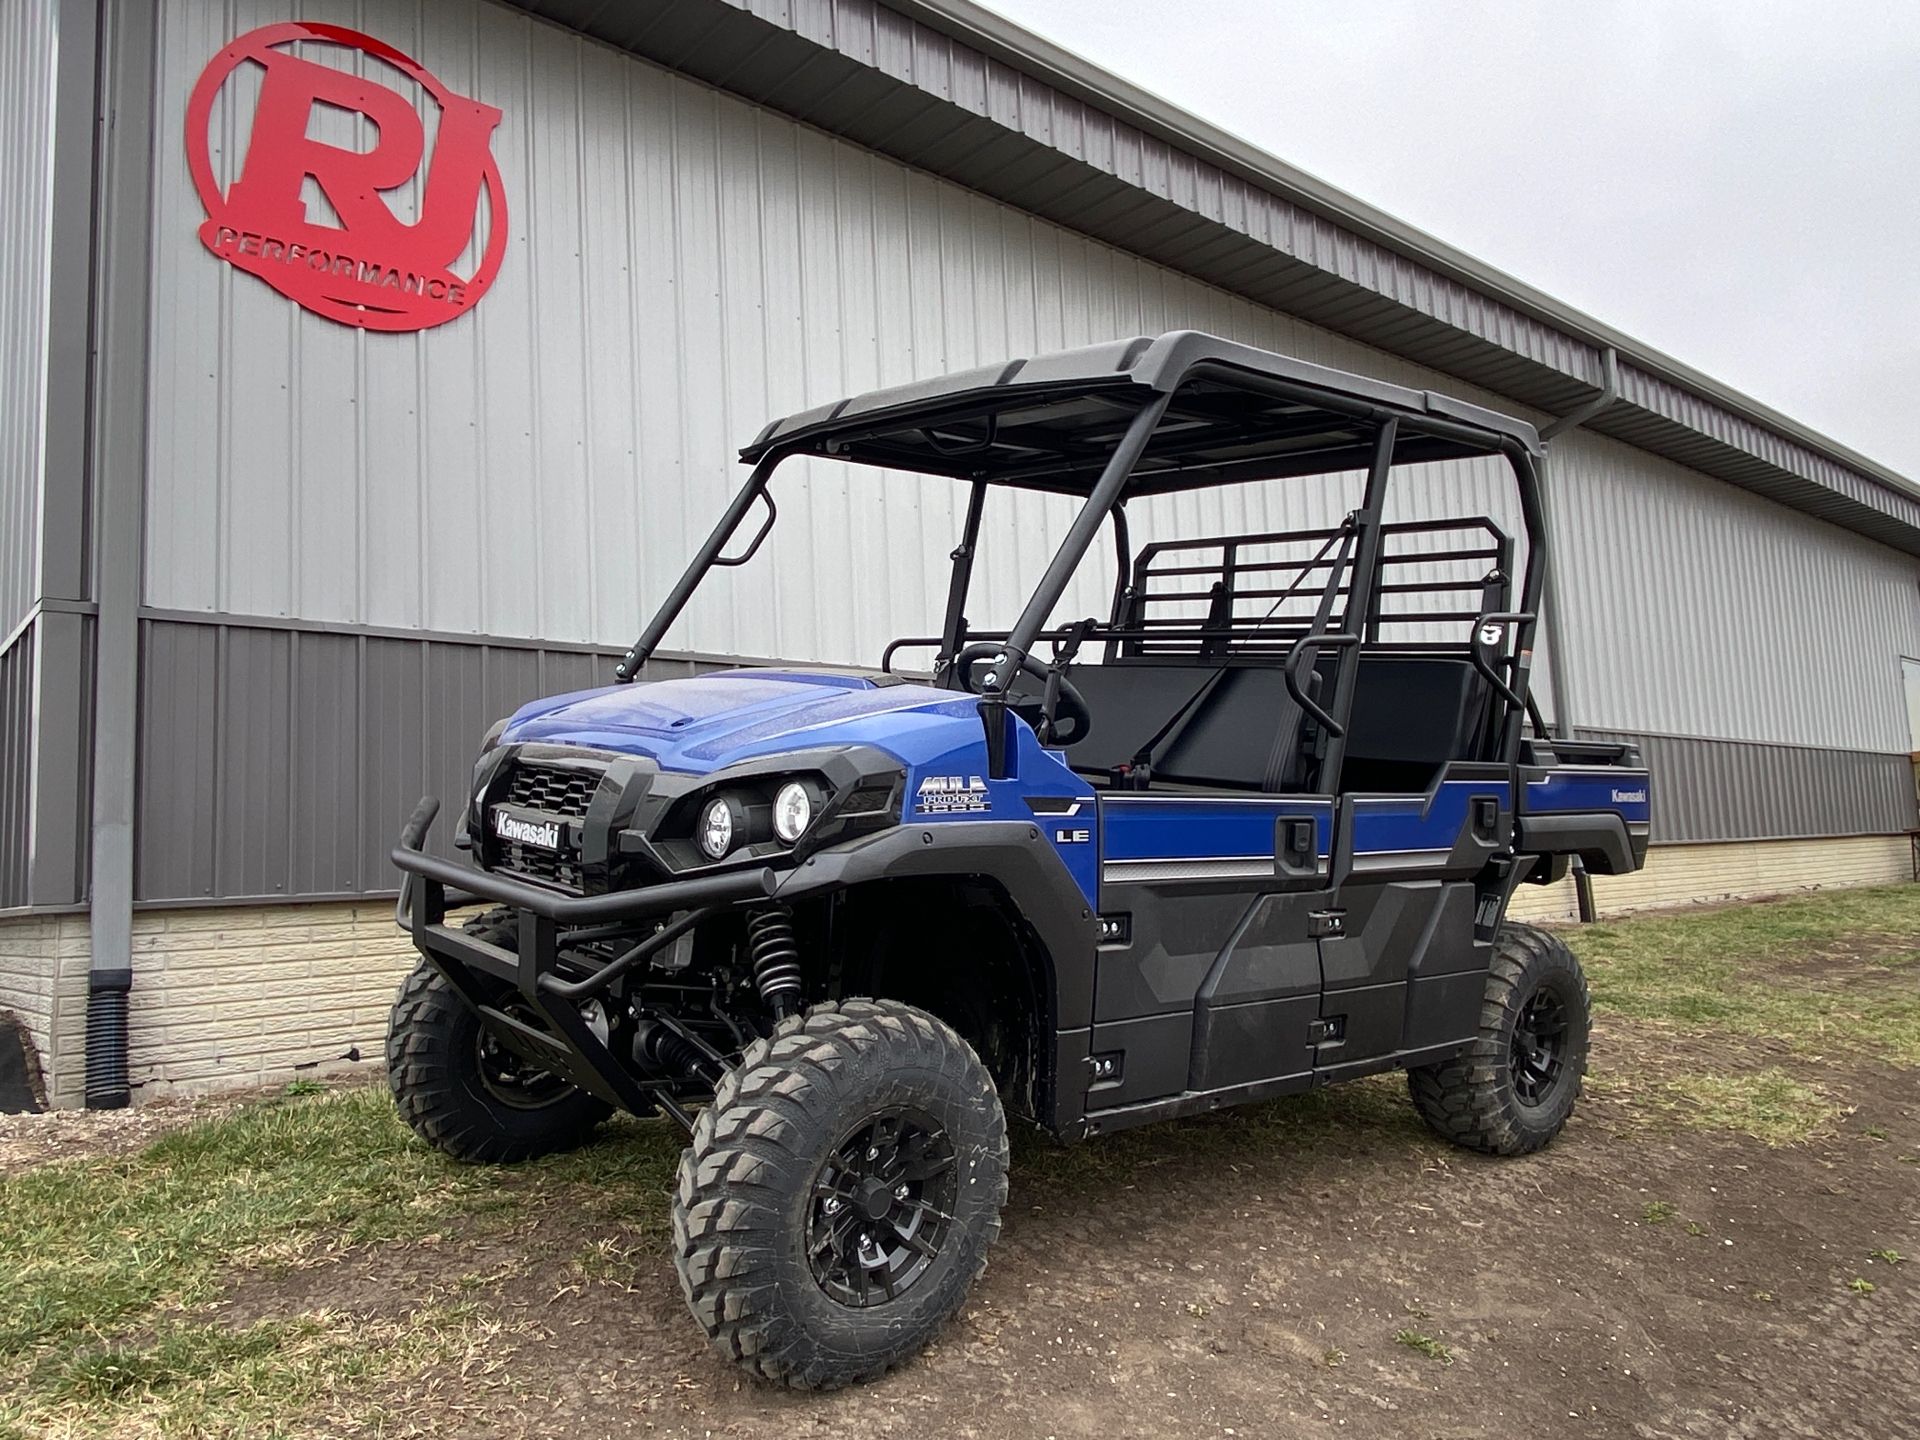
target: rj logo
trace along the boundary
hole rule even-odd
[[[300,22],[264,26],[234,40],[206,67],[189,100],[186,137],[190,167],[208,217],[198,232],[209,251],[319,315],[362,328],[405,332],[438,325],[469,310],[488,289],[499,269],[508,234],[504,187],[489,144],[502,112],[453,92],[415,61],[373,37],[333,25]],[[208,148],[212,109],[234,72],[245,62],[262,71],[251,126],[230,185],[223,191]],[[295,54],[294,45],[343,47],[369,57],[413,93]],[[376,133],[370,149],[347,148],[311,137],[315,117],[331,111],[364,118]],[[418,181],[418,218],[402,219],[387,197]],[[430,101],[439,114],[431,156],[427,155],[420,100]],[[307,203],[314,188],[332,213],[314,216]],[[464,275],[453,268],[477,244],[480,257]]]

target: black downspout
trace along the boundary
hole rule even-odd
[[[130,1102],[130,1087],[128,1021],[132,971],[127,968],[94,968],[90,970],[85,1045],[85,1107],[93,1111],[126,1108]]]

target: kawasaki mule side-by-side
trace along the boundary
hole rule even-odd
[[[1576,960],[1555,937],[1504,919],[1516,885],[1557,879],[1576,856],[1595,874],[1633,871],[1646,854],[1649,780],[1632,746],[1552,737],[1529,698],[1529,674],[1546,557],[1534,429],[1477,407],[1187,332],[1088,347],[867,394],[771,424],[743,454],[752,474],[606,688],[526,704],[485,738],[454,838],[472,864],[423,853],[438,804],[422,800],[393,855],[406,877],[399,911],[424,959],[400,991],[387,1050],[399,1111],[424,1138],[463,1161],[504,1162],[580,1144],[613,1107],[668,1115],[690,1132],[673,1203],[673,1257],[694,1315],[721,1351],[777,1382],[824,1387],[875,1375],[923,1347],[982,1271],[1007,1192],[1007,1113],[1071,1140],[1403,1068],[1417,1109],[1448,1140],[1496,1155],[1537,1150],[1566,1122],[1587,1064],[1589,996]],[[807,456],[885,468],[889,484],[968,486],[939,633],[895,640],[877,671],[763,667],[633,683],[704,577],[754,556],[775,522],[781,462]],[[1329,530],[1130,542],[1127,507],[1202,488],[1350,473],[1355,505]],[[967,617],[984,511],[1021,489],[1074,497],[1078,510],[1009,631],[975,630]],[[1473,457],[1504,458],[1517,494],[1518,536],[1480,515],[1389,521],[1389,494],[1423,481],[1397,467]],[[1113,547],[1108,613],[1062,624],[1055,616],[1076,572]],[[924,680],[892,673],[896,655],[916,656]],[[459,925],[449,909],[490,907]]]

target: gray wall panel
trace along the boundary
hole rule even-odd
[[[151,619],[143,626],[146,724],[142,735],[138,887],[140,900],[233,899],[390,891],[395,882],[385,855],[419,794],[441,794],[449,811],[436,833],[443,854],[478,739],[490,723],[528,698],[604,682],[614,654]],[[1897,832],[1915,825],[1910,767],[1905,756],[1582,730],[1587,736],[1638,740],[1656,777],[1655,838],[1658,843]],[[8,723],[20,685],[10,656],[0,659],[0,723]],[[0,757],[0,805],[12,805],[20,787]],[[662,660],[650,678],[693,672],[693,662]],[[0,838],[0,862],[15,863]]]
[[[200,896],[214,894],[212,859],[218,838],[215,825],[221,635],[219,627],[146,624],[141,631],[140,697],[141,729],[137,756],[136,895]]]
[[[204,810],[182,845],[142,833],[142,896],[262,895],[380,888],[385,845],[424,777],[456,787],[478,730],[518,699],[600,677],[577,653],[627,644],[740,477],[728,455],[770,416],[877,386],[1038,350],[1187,325],[1510,410],[1501,398],[498,6],[474,0],[319,0],[302,14],[361,27],[408,49],[452,86],[505,111],[495,144],[513,213],[508,263],[473,315],[417,336],[362,335],[308,314],[203,252],[182,146],[158,144],[145,597],[150,608],[206,615],[208,627],[149,621],[148,645],[206,683],[183,697],[171,672],[150,676],[142,815]],[[1555,446],[1553,471],[1577,724],[1885,756],[1904,742],[1897,656],[1920,653],[1913,561],[1613,440],[1578,431]],[[1403,275],[1323,217],[1284,217],[1247,189],[1017,75],[924,37],[863,1],[817,11],[826,42],[945,91],[1028,163],[1034,136],[1149,192],[1204,243],[1237,226],[1351,286],[1377,285],[1474,341],[1459,365],[1495,346],[1568,375],[1568,400],[1598,376],[1588,346],[1414,268]],[[763,557],[699,595],[667,644],[688,651],[872,664],[891,636],[931,628],[959,510],[957,487],[818,464],[782,482],[782,522]],[[1164,498],[1138,507],[1135,539],[1331,524],[1352,502],[1348,480]],[[165,0],[160,9],[156,134],[177,136],[192,79],[232,34],[283,16],[268,0]],[[1071,510],[1065,501],[1028,496],[989,507],[972,618],[979,627],[1009,621]],[[1485,513],[1514,524],[1504,471],[1477,464],[1430,468],[1396,490],[1397,514]],[[1885,810],[1885,792],[1815,768],[1808,783],[1834,782],[1827,819]],[[215,116],[225,164],[239,155],[252,102],[240,85]],[[1105,554],[1085,566],[1059,617],[1105,610]],[[1705,791],[1686,806],[1691,834],[1763,823],[1715,812]],[[1636,380],[1635,407],[1697,404],[1700,397]],[[476,636],[471,644],[373,634],[310,634],[330,628]],[[1693,417],[1721,448],[1748,442],[1705,411]],[[1758,834],[1790,824],[1789,802]]]
[[[53,143],[57,25],[55,0],[11,0],[0,7],[0,639],[5,639],[26,616],[39,592],[39,543],[42,476],[45,461]]]
[[[1920,561],[1604,437],[1574,431],[1552,447],[1550,474],[1574,720],[1578,725],[1884,753],[1905,750],[1908,734],[1899,657],[1920,655]]]
[[[1599,386],[1604,348],[1621,352],[1625,400],[1598,425],[1763,493],[1786,487],[1839,522],[1920,553],[1920,498],[1911,482],[1577,311],[1378,211],[964,0],[812,0],[799,6],[744,0],[682,0],[668,7],[610,7],[596,0],[509,1],[976,189],[1234,291],[1557,413],[1571,408]]]
[[[0,656],[0,909],[23,905],[28,901],[32,792],[34,636],[31,628]]]
[[[1907,754],[1881,754],[1581,729],[1578,733],[1589,738],[1635,740],[1653,776],[1653,841],[1659,843],[1901,833],[1917,826],[1912,766]]]
[[[618,654],[254,626],[148,619],[142,626],[143,729],[141,735],[136,887],[139,900],[268,898],[392,890],[396,880],[386,857],[406,816],[423,793],[440,794],[449,810],[435,832],[443,854],[480,736],[492,722],[533,697],[606,683]],[[664,660],[649,673],[656,677],[692,673],[693,663]],[[0,803],[6,803],[5,772],[0,771]]]
[[[730,454],[771,416],[868,388],[1038,350],[1191,325],[1412,384],[1441,384],[1487,403],[1489,396],[497,6],[376,1],[317,9],[409,47],[451,85],[503,108],[496,148],[509,190],[513,244],[498,283],[470,317],[418,336],[358,335],[306,313],[207,256],[192,233],[200,212],[180,153],[160,149],[147,593],[152,607],[625,646],[740,479]],[[668,642],[683,650],[871,663],[894,634],[926,629],[938,612],[959,509],[958,487],[820,464],[783,482],[782,523],[767,557],[702,593]],[[989,514],[976,618],[1012,616],[1072,508],[1058,499],[1011,498]],[[1192,533],[1285,527],[1342,513],[1350,498],[1295,485],[1147,508],[1136,533],[1151,540],[1160,521]],[[219,33],[278,18],[277,7],[249,0],[213,23],[208,6],[173,0],[162,9],[159,126],[170,132]],[[1108,580],[1097,564],[1061,609],[1070,616],[1102,608]],[[237,148],[249,117],[243,94],[219,112],[215,129]],[[1499,467],[1463,466],[1455,485],[1504,495]]]

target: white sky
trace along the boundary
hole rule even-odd
[[[986,0],[1003,14],[1133,82],[1908,475],[1920,478],[1920,4],[1830,0],[1203,0]]]

